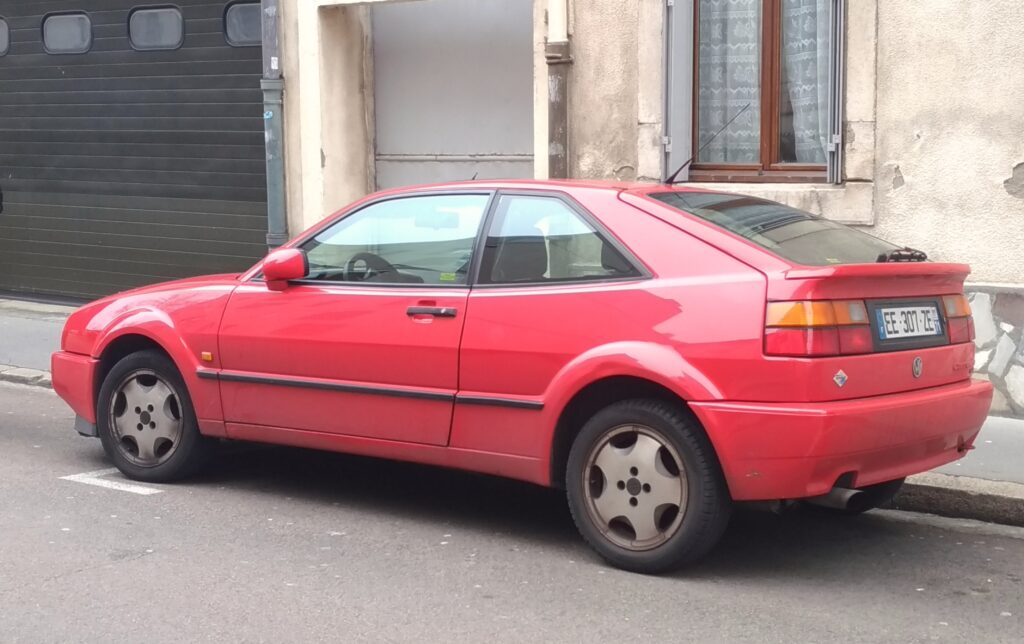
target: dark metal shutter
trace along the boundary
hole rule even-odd
[[[163,280],[213,272],[243,271],[265,252],[266,218],[265,155],[263,138],[260,48],[227,46],[223,32],[224,1],[177,0],[185,21],[184,45],[178,50],[134,51],[128,39],[129,10],[147,2],[66,0],[24,1],[0,0],[0,15],[10,27],[10,50],[0,58],[0,188],[3,192],[3,209],[0,215],[0,290],[88,298]],[[40,42],[43,15],[62,11],[87,11],[92,23],[93,49],[81,55],[48,55]]]

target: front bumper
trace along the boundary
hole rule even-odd
[[[89,356],[62,351],[51,354],[51,377],[54,390],[86,424],[96,425],[95,401],[96,372],[99,361]],[[76,420],[76,429],[80,422]]]
[[[968,380],[959,383],[891,395],[821,403],[744,403],[722,402],[690,403],[713,442],[734,500],[767,500],[803,498],[827,493],[842,475],[853,474],[852,487],[863,487],[926,471],[960,458],[970,449],[987,415],[992,397],[992,384],[983,380]]]

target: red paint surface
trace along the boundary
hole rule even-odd
[[[578,392],[601,379],[625,376],[647,380],[670,391],[695,411],[717,450],[734,499],[794,498],[824,493],[840,475],[852,472],[859,486],[920,472],[959,457],[957,442],[970,444],[984,420],[992,393],[989,383],[970,381],[974,347],[966,343],[917,350],[817,358],[765,357],[764,313],[767,300],[892,298],[960,294],[968,268],[957,264],[881,264],[828,267],[798,267],[722,230],[644,197],[666,187],[588,182],[472,182],[416,190],[531,190],[562,191],[589,211],[640,260],[652,277],[623,282],[511,287],[437,288],[291,284],[275,291],[257,279],[261,264],[241,276],[198,278],[141,289],[88,304],[69,319],[53,371],[55,389],[81,415],[93,420],[98,359],[123,336],[142,336],[168,352],[183,374],[205,433],[459,467],[551,485],[552,446],[562,412]],[[455,318],[409,317],[410,305],[456,308]],[[466,403],[466,398],[534,404],[539,410]],[[314,388],[231,380],[278,378]],[[910,365],[919,355],[924,371],[915,378]],[[277,255],[290,271],[296,254]],[[842,388],[832,378],[840,369],[848,376]],[[319,225],[317,230],[351,211],[350,207]],[[198,378],[199,369],[223,379]]]

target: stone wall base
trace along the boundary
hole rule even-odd
[[[991,411],[993,415],[1011,416],[1024,418],[1024,339],[1024,288],[1004,287],[991,287],[968,285],[966,289],[971,305],[976,333],[975,375],[989,380],[996,386]]]

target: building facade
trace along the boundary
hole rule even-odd
[[[906,2],[894,0],[262,0],[180,0],[167,4],[121,0],[0,0],[0,290],[89,298],[135,285],[205,272],[241,270],[261,255],[269,231],[272,242],[300,231],[367,192],[391,186],[480,177],[560,177],[663,181],[692,157],[676,180],[776,199],[924,251],[934,260],[968,261],[978,347],[977,370],[998,385],[994,412],[1024,416],[1024,136],[1024,46],[1011,26],[1024,20],[1024,4],[1011,0]],[[283,105],[262,89],[274,88],[283,80]]]
[[[969,284],[977,327],[978,371],[997,385],[994,413],[1024,415],[1024,136],[1024,74],[1024,47],[1010,26],[1024,20],[1024,5],[1013,0],[910,2],[885,0],[425,0],[289,0],[281,3],[289,227],[298,231],[366,192],[389,185],[478,176],[560,176],[662,181],[693,155],[679,180],[767,197],[854,225],[892,241],[926,251],[931,259],[971,263]]]

